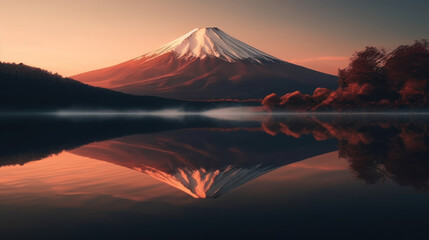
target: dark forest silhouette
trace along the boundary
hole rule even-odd
[[[189,102],[149,96],[140,96],[127,94],[97,87],[90,86],[69,78],[63,78],[60,74],[55,74],[39,68],[31,67],[21,63],[20,64],[0,62],[0,110],[5,111],[5,110],[12,111],[27,110],[31,111],[65,109],[86,109],[90,110],[103,109],[126,110],[158,109],[169,108],[200,109],[211,108],[220,104],[228,105],[227,102],[220,103],[212,102]]]
[[[425,108],[429,107],[429,44],[427,40],[416,41],[413,45],[401,45],[394,50],[388,53],[386,50],[373,47],[366,47],[366,49],[355,53],[351,59],[349,66],[339,70],[339,88],[334,91],[324,88],[317,88],[312,95],[302,93],[298,91],[286,94],[281,97],[274,93],[266,96],[262,103],[269,110],[317,111],[324,110],[363,110],[408,109]]]

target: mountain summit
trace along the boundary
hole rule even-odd
[[[145,58],[149,60],[169,52],[174,52],[178,58],[190,59],[191,58],[198,58],[203,59],[209,57],[219,58],[229,62],[246,60],[254,62],[275,62],[280,60],[246,44],[230,36],[221,30],[215,27],[206,27],[202,28],[196,28],[186,34],[154,51],[148,53],[136,59]]]
[[[214,26],[209,28],[196,28],[175,40],[141,56],[117,65],[72,76],[75,79],[91,85],[112,89],[132,94],[157,96],[181,99],[211,99],[234,98],[242,99],[255,98],[261,98],[273,92],[281,93],[299,90],[308,94],[318,87],[324,87],[333,89],[337,87],[337,77],[312,70],[283,61],[259,50],[229,35]]]

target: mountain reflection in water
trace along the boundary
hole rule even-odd
[[[227,192],[277,168],[338,149],[339,157],[345,159],[355,176],[370,185],[389,178],[401,186],[411,186],[420,191],[427,191],[429,175],[428,146],[429,140],[426,117],[406,117],[386,118],[366,116],[300,116],[267,117],[260,122],[234,122],[194,118],[182,121],[151,119],[147,120],[111,120],[81,121],[34,119],[23,126],[22,120],[4,121],[2,125],[0,160],[2,165],[24,164],[66,150],[74,154],[111,163],[141,172],[170,185],[196,198],[216,198]]]
[[[330,239],[340,236],[349,239],[420,239],[426,235],[428,207],[428,119],[423,116],[398,116],[318,115],[302,115],[243,117],[226,120],[198,117],[187,117],[183,119],[135,118],[0,118],[0,235],[5,239],[147,239],[204,238],[213,239],[225,238],[238,239],[284,239],[286,234],[290,239]],[[202,200],[193,198],[216,198]]]
[[[142,172],[173,186],[196,198],[207,198],[218,197],[226,192],[276,168],[336,149],[334,141],[319,142],[307,136],[300,139],[291,139],[286,136],[273,137],[267,134],[260,128],[241,128],[235,129],[215,128],[213,129],[190,129],[143,135],[135,135],[107,141],[93,143],[71,151],[72,153],[117,164]]]

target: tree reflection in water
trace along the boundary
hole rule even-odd
[[[357,178],[362,180],[369,184],[373,184],[388,179],[392,180],[401,186],[412,186],[419,191],[428,191],[429,169],[429,134],[427,121],[425,117],[406,118],[398,116],[394,117],[355,116],[325,117],[308,116],[284,119],[272,118],[262,123],[263,128],[268,134],[275,135],[281,133],[298,138],[307,134],[312,134],[315,139],[322,141],[333,138],[338,139],[339,156],[349,162],[351,170],[355,173]]]

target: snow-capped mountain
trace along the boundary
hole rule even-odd
[[[137,60],[144,58],[148,61],[156,57],[170,52],[174,52],[178,58],[190,59],[193,58],[198,58],[202,59],[210,57],[219,58],[229,62],[233,62],[242,60],[246,60],[259,63],[268,61],[269,62],[275,62],[280,60],[254,48],[232,37],[215,27],[211,28],[197,28],[177,39],[165,45],[154,51],[148,53],[136,59]]]
[[[236,39],[217,28],[197,28],[160,48],[128,61],[117,65],[72,76],[75,79],[91,85],[113,89],[133,94],[150,95],[183,99],[256,98],[261,98],[272,92],[283,93],[298,90],[305,92],[311,92],[318,87],[336,88],[336,77],[315,71],[283,61],[248,45]]]

